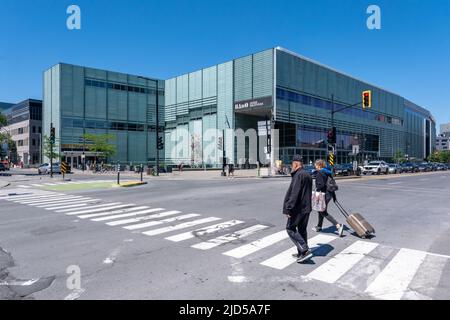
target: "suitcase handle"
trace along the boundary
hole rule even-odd
[[[341,212],[344,216],[346,218],[348,218],[350,216],[348,212],[344,209],[340,203],[339,203],[336,199],[335,204],[337,207]]]

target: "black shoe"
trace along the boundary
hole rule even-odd
[[[308,260],[313,257],[312,251],[308,250],[307,251],[300,255],[297,260],[297,263],[302,263]]]
[[[299,253],[294,253],[296,254],[292,254],[292,257],[297,259],[298,258],[302,255]]]

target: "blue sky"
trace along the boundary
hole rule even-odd
[[[42,71],[58,62],[64,62],[160,78],[164,79],[279,45],[401,95],[429,109],[437,120],[438,124],[450,121],[450,1],[446,0],[274,0],[36,0],[0,0],[0,101],[13,102],[28,98],[42,98]],[[82,31],[69,31],[66,27],[66,9],[71,4],[78,4],[82,11]],[[366,26],[366,8],[372,4],[380,5],[382,12],[382,30],[369,31]]]

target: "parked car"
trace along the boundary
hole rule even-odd
[[[334,169],[335,169],[335,175],[340,175],[347,176],[351,174],[352,174],[353,170],[353,165],[351,164],[340,164],[336,165]]]
[[[38,167],[38,174],[50,174],[51,172],[50,168],[50,164],[46,163],[45,163]],[[60,174],[61,174],[60,163],[53,163],[52,168],[53,166],[53,173]]]
[[[399,164],[395,164],[392,163],[388,164],[389,168],[389,173],[392,174],[399,174],[403,172],[403,168]]]
[[[432,171],[432,166],[430,164],[426,163],[422,163],[418,165],[419,169],[419,172],[427,172]]]
[[[438,163],[437,166],[437,170],[440,171],[444,171],[448,170],[447,166],[446,165],[442,163]]]
[[[7,170],[5,165],[1,162],[0,163],[0,171],[6,171]]]
[[[369,174],[389,174],[389,167],[386,162],[382,161],[372,161],[367,164],[369,165],[364,166],[364,170],[363,173],[364,175]]]
[[[419,168],[417,164],[409,162],[405,163],[403,163],[402,166],[403,172],[409,172],[413,173],[415,172],[419,172]]]

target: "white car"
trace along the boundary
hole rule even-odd
[[[51,174],[50,165],[51,164],[45,163],[38,167],[38,173],[39,175],[44,174]],[[59,163],[53,163],[53,173],[58,174],[62,173],[61,172]]]
[[[387,163],[383,161],[372,161],[367,164],[369,165],[364,166],[363,173],[364,174],[376,174],[378,175],[383,173],[384,174],[389,174],[389,167]]]

